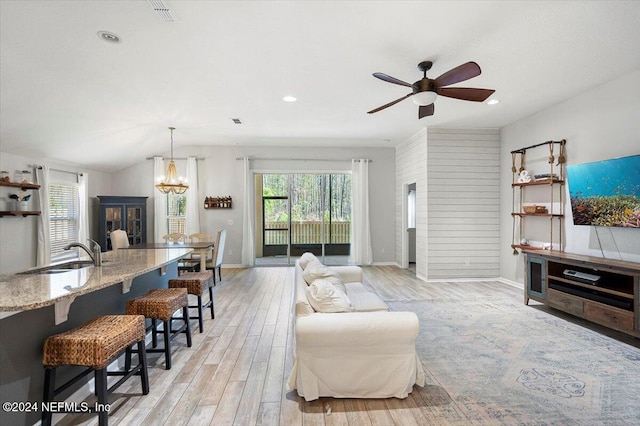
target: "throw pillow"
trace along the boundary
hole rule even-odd
[[[342,284],[343,280],[339,274],[330,268],[322,264],[318,260],[314,261],[311,261],[303,271],[303,277],[308,286],[314,281],[320,279],[324,279],[329,281],[333,284]]]
[[[316,312],[328,313],[347,312],[353,311],[353,307],[346,294],[341,291],[328,281],[319,279],[321,280],[315,280],[306,290],[307,299]]]
[[[304,270],[311,261],[317,261],[317,260],[316,256],[312,253],[308,252],[306,252],[300,257],[299,261],[300,267]]]

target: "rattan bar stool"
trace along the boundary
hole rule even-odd
[[[200,333],[203,333],[203,311],[210,307],[211,314],[211,318],[215,319],[213,296],[213,274],[208,270],[204,272],[185,272],[176,279],[170,279],[168,283],[169,288],[186,288],[188,293],[188,294],[197,296],[198,305],[189,305],[189,308],[198,308],[198,315],[188,317],[191,319],[198,319]],[[203,293],[208,288],[209,296],[209,301],[203,304],[202,297]]]
[[[164,353],[165,357],[165,367],[167,370],[171,368],[171,349],[170,342],[178,333],[185,333],[188,347],[192,347],[192,342],[189,318],[187,290],[182,288],[152,289],[145,295],[139,298],[127,301],[126,310],[127,314],[136,315],[143,315],[147,318],[151,319],[151,325],[148,329],[152,330],[152,349],[147,349],[146,353]],[[164,341],[164,348],[157,348],[157,333],[163,333]],[[181,320],[185,322],[178,330],[172,330],[171,323],[175,320]],[[125,364],[126,368],[129,364],[132,350],[128,348]],[[183,318],[171,316],[182,307]],[[157,326],[157,320],[163,321],[163,326],[162,331],[158,331]]]
[[[92,371],[95,375],[95,393],[97,397],[97,406],[92,410],[98,414],[100,426],[106,426],[108,422],[108,395],[133,375],[140,375],[143,395],[149,394],[149,384],[145,346],[145,324],[144,317],[140,315],[109,315],[98,317],[79,327],[47,338],[44,345],[43,362],[45,369],[43,400],[42,425],[52,425],[52,412],[44,409],[47,403],[54,402],[55,397]],[[120,354],[137,341],[139,363],[132,370],[128,364],[124,371],[107,371],[107,366]],[[56,389],[55,384],[56,368],[68,365],[89,367],[88,368]],[[117,375],[124,376],[108,389],[107,376]],[[59,409],[56,405],[56,412],[70,412]]]

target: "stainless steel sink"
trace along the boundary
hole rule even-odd
[[[93,265],[93,262],[90,260],[75,260],[77,261],[72,261],[55,265],[48,266],[18,273],[19,274],[54,274],[66,272],[73,270],[84,268]]]

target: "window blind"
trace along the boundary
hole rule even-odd
[[[186,225],[186,195],[168,194],[167,199],[167,211],[168,233],[185,233]]]
[[[66,254],[64,247],[78,239],[78,218],[79,214],[78,197],[78,190],[77,185],[64,183],[51,183],[49,187],[50,233],[51,245],[51,255],[53,259],[62,255]]]

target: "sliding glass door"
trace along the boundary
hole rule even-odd
[[[350,246],[351,189],[351,174],[305,173],[284,173],[282,174],[261,174],[256,176],[256,192],[262,194],[260,201],[261,211],[256,213],[256,265],[286,264],[290,265],[305,252],[312,252],[327,264],[347,264]]]

